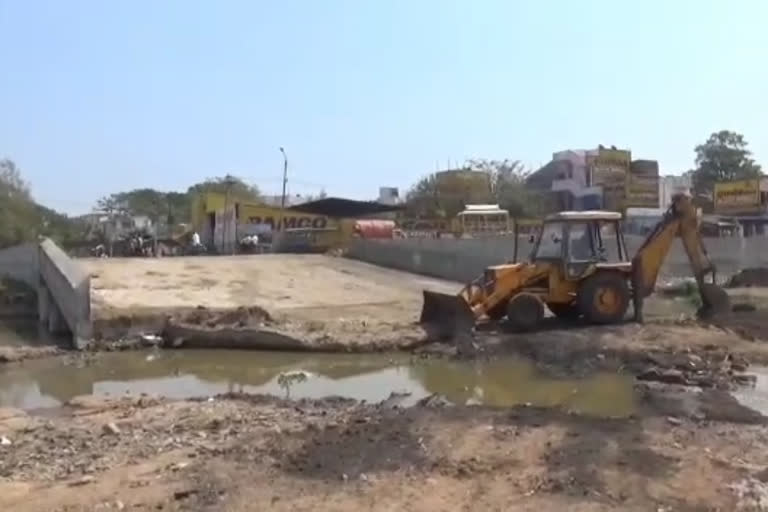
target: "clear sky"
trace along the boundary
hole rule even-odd
[[[635,157],[659,159],[663,173],[678,174],[692,166],[693,147],[717,129],[732,129],[744,133],[760,163],[768,165],[768,1],[669,0],[665,1],[363,0],[240,0],[0,0],[0,155],[17,161],[39,201],[72,214],[88,211],[99,196],[138,187],[181,190],[206,177],[233,173],[257,184],[267,193],[279,193],[282,162],[278,147],[284,145],[289,157],[289,186],[292,192],[309,193],[324,187],[329,195],[373,199],[382,184],[405,188],[440,164],[473,158],[516,158],[531,166],[547,162],[554,150],[612,145],[631,148]]]

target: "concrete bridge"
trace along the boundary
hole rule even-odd
[[[38,319],[52,334],[71,334],[74,348],[82,349],[92,336],[92,327],[90,293],[90,275],[80,264],[73,260],[50,239],[43,239],[38,243],[24,244],[0,251],[0,276],[9,277],[26,283],[37,291]]]

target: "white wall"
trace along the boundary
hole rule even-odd
[[[479,276],[485,267],[511,260],[514,252],[514,239],[510,237],[476,239],[446,239],[354,240],[349,252],[350,257],[379,265],[461,282],[467,282]],[[732,274],[743,268],[758,266],[768,266],[768,238],[762,237],[746,238],[705,238],[705,245],[721,276]],[[677,239],[661,270],[661,278],[691,276],[690,264],[681,244]],[[634,254],[645,238],[628,234],[625,238],[630,255]],[[518,259],[525,260],[532,249],[526,237],[519,237]]]

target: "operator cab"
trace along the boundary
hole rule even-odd
[[[619,212],[603,211],[566,211],[546,216],[538,238],[534,245],[530,261],[539,262],[562,263],[565,276],[569,279],[576,279],[584,275],[592,265],[603,267],[622,267],[630,265],[621,229],[622,216]]]

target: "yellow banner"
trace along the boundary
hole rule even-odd
[[[598,150],[598,154],[594,157],[594,165],[597,167],[604,168],[608,167],[616,169],[620,169],[629,170],[631,159],[631,152],[627,150],[609,149],[602,148]]]
[[[760,185],[760,178],[741,180],[726,182],[722,182],[714,184],[714,209],[716,213],[753,213],[761,210]]]

